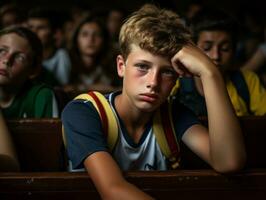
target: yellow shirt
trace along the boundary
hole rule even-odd
[[[247,84],[250,96],[250,111],[255,115],[261,116],[266,114],[266,91],[265,89],[260,82],[259,78],[258,77],[254,72],[246,70],[241,70],[242,73]],[[236,88],[230,80],[226,82],[226,84],[227,90],[234,108],[237,115],[238,116],[242,116],[249,115],[245,101],[241,98],[237,92]]]
[[[241,68],[241,71],[247,84],[250,96],[250,111],[251,111],[253,115],[261,116],[266,114],[266,91],[262,84],[261,84],[259,79],[257,75],[253,72],[248,70],[242,70]],[[226,83],[227,90],[237,116],[244,116],[249,115],[249,114],[246,103],[245,102],[238,93],[236,88],[232,81],[228,80]],[[173,89],[171,93],[171,95],[172,95],[176,94],[179,89],[181,83],[177,80],[176,84]]]

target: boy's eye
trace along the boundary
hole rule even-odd
[[[225,44],[221,46],[220,49],[221,51],[226,52],[230,51],[232,48],[229,44]]]
[[[149,68],[150,67],[146,64],[139,63],[134,65],[139,69],[137,70],[143,71],[147,71]]]
[[[207,52],[211,50],[212,46],[213,45],[207,44],[202,47],[203,51]]]
[[[162,71],[162,74],[166,76],[173,77],[175,77],[177,74],[175,70],[170,69],[166,69]]]
[[[0,57],[4,56],[6,54],[7,50],[4,48],[0,48]]]
[[[15,57],[15,61],[20,63],[24,63],[26,61],[26,57],[24,55],[20,54],[16,54]]]

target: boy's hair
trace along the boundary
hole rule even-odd
[[[18,26],[10,26],[0,31],[0,37],[2,37],[4,35],[14,33],[27,40],[32,50],[32,61],[31,66],[34,68],[40,67],[42,62],[42,58],[43,52],[42,45],[40,40],[35,33],[24,27]]]
[[[30,19],[34,18],[47,20],[49,24],[51,29],[53,32],[59,27],[59,23],[57,18],[58,14],[56,11],[44,8],[38,7],[31,9],[28,14],[28,19]]]
[[[190,33],[188,29],[184,26],[182,21],[179,16],[175,13],[169,10],[161,9],[155,6],[150,4],[146,4],[140,9],[132,14],[121,27],[119,38],[119,43],[122,56],[126,59],[131,50],[131,45],[133,44],[139,46],[141,49],[146,50],[153,54],[158,55],[165,56],[169,58],[173,56],[186,44],[190,42]]]
[[[212,9],[208,8],[204,8],[206,9],[202,9],[199,13],[198,12],[192,20],[191,27],[191,29],[193,33],[193,39],[196,44],[198,40],[200,33],[204,31],[223,31],[228,33],[231,37],[233,43],[233,47],[235,47],[237,42],[238,26],[238,24],[236,20],[231,16],[220,10],[212,8]]]

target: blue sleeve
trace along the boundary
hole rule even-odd
[[[100,117],[97,111],[93,106],[91,102],[87,102],[82,100],[74,100],[69,103],[64,109],[62,113],[62,121],[64,128],[68,156],[72,163],[74,168],[83,168],[83,161],[90,155],[95,152],[102,151],[108,151],[108,149],[105,136],[103,132],[101,121]]]
[[[186,131],[189,128],[193,125],[197,124],[201,124],[199,120],[193,112],[188,108],[182,104],[178,103],[177,99],[173,101],[172,110],[172,114],[174,126],[178,141],[180,141],[183,135]]]

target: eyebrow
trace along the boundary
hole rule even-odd
[[[140,60],[142,59],[135,61],[137,62],[143,62],[143,63],[152,65],[153,63],[149,61],[145,60]],[[171,65],[162,65],[161,67],[165,68],[169,68],[170,69],[171,68],[172,70],[173,66]]]

